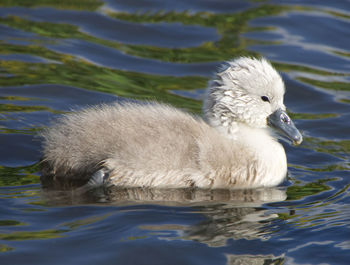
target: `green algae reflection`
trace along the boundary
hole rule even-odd
[[[10,167],[0,166],[0,187],[5,186],[18,186],[39,183],[40,181],[40,177],[36,174],[39,170],[38,164],[32,164],[34,165],[19,167]]]
[[[25,225],[27,224],[14,220],[0,220],[0,226],[20,226]]]
[[[178,12],[143,14],[115,13],[108,13],[109,16],[134,23],[172,23],[179,22],[184,24],[215,28],[221,37],[219,41],[215,42],[206,42],[197,47],[187,48],[165,48],[143,45],[133,45],[97,38],[86,33],[81,32],[77,26],[61,23],[54,23],[33,21],[14,16],[0,18],[0,23],[18,29],[34,33],[42,36],[54,38],[63,38],[80,39],[114,48],[130,55],[160,60],[170,62],[186,63],[195,62],[220,61],[227,60],[238,55],[258,55],[253,52],[249,52],[246,48],[247,45],[260,43],[261,42],[248,40],[245,38],[241,37],[241,33],[253,30],[259,30],[255,28],[248,27],[248,21],[255,18],[263,16],[277,14],[290,8],[279,6],[262,5],[260,7],[239,13],[229,14],[215,14],[204,12],[191,14],[187,12]]]
[[[299,77],[298,80],[313,86],[322,88],[330,90],[343,91],[350,91],[350,83],[335,81],[329,82],[318,80],[308,78],[304,77]]]
[[[177,106],[189,109],[195,112],[199,112],[201,103],[195,100],[181,97],[174,94],[168,93],[168,90],[191,90],[197,88],[204,88],[207,82],[206,78],[197,76],[179,77],[170,76],[150,75],[142,73],[123,71],[100,67],[83,60],[77,60],[72,57],[63,55],[38,46],[27,46],[0,44],[0,50],[11,50],[16,52],[36,55],[40,54],[48,59],[59,60],[64,64],[49,63],[45,64],[37,63],[31,63],[16,61],[0,61],[0,68],[10,76],[0,78],[0,86],[13,86],[33,84],[54,84],[58,83],[64,85],[79,87],[92,90],[116,94],[119,96],[143,100],[157,100],[165,102],[170,102]]]
[[[296,185],[291,186],[287,188],[287,200],[298,200],[308,196],[314,195],[324,191],[330,190],[330,188],[326,183],[335,179],[322,179],[317,181],[304,184]]]
[[[19,231],[8,233],[0,233],[0,240],[13,241],[34,240],[50,239],[59,238],[63,237],[62,233],[64,233],[68,231],[66,230],[56,230],[52,229],[52,230],[32,231]]]
[[[15,250],[15,248],[2,244],[0,244],[0,252],[6,252]]]
[[[104,3],[100,0],[81,0],[77,1],[67,0],[33,0],[35,1],[29,0],[1,0],[0,5],[0,7],[10,7],[14,6],[27,7],[52,7],[60,9],[84,10],[95,10],[103,4]]]

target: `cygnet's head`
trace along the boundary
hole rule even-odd
[[[285,88],[281,77],[266,59],[259,59],[242,57],[235,60],[227,62],[220,68],[215,77],[209,84],[203,110],[206,119],[213,127],[226,128],[228,133],[236,127],[236,125],[241,124],[255,128],[266,128],[271,127],[281,132],[289,138],[296,144],[302,143],[302,137],[287,114],[283,99]]]

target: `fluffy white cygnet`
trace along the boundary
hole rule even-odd
[[[277,140],[272,128],[279,130],[297,144],[302,143],[302,137],[285,111],[283,100],[285,89],[281,77],[265,59],[255,59],[242,57],[224,64],[211,81],[207,89],[203,109],[205,120],[170,106],[153,102],[146,104],[128,103],[96,106],[63,116],[50,128],[43,132],[43,178],[50,176],[56,178],[90,178],[89,185],[111,184],[128,187],[142,187],[177,188],[190,187],[213,188],[251,188],[276,186],[282,182],[287,172],[286,154],[283,147]]]

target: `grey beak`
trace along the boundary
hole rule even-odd
[[[295,126],[293,122],[287,114],[286,112],[281,109],[278,109],[269,116],[267,120],[268,120],[268,125],[278,130],[284,134],[286,136],[293,141],[293,144],[298,145],[303,141],[303,138],[301,134]]]

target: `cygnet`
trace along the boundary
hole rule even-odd
[[[222,65],[209,83],[205,96],[203,107],[204,118],[199,117],[165,104],[150,102],[145,104],[131,103],[120,103],[90,107],[61,117],[49,128],[42,132],[43,142],[43,178],[64,179],[86,179],[91,187],[102,185],[114,185],[128,187],[180,188],[190,187],[209,188],[251,188],[276,186],[283,181],[287,173],[287,164],[285,150],[278,140],[275,130],[290,138],[293,143],[298,144],[302,143],[302,136],[288,115],[283,100],[285,89],[284,84],[280,76],[267,60],[263,59],[240,57]]]

